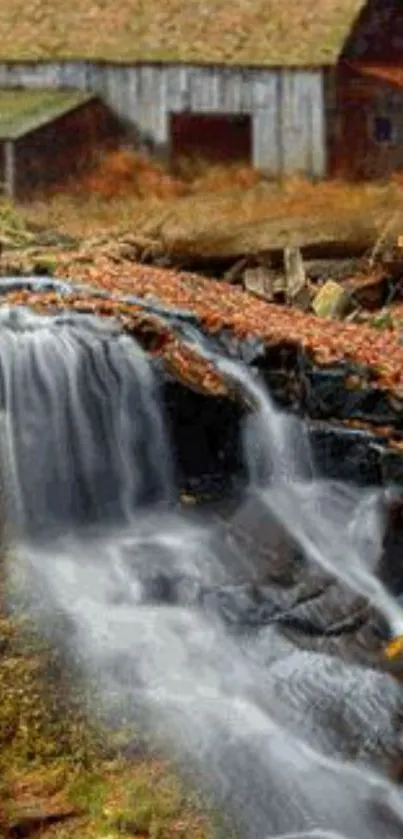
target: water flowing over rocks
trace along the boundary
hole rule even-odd
[[[385,639],[403,627],[402,611],[397,596],[403,594],[400,553],[402,506],[399,493],[385,486],[382,458],[390,455],[389,438],[342,428],[342,417],[318,430],[314,409],[302,410],[302,375],[284,351],[279,366],[255,340],[234,345],[231,336],[209,337],[188,313],[158,310],[156,304],[126,311],[124,324],[118,317],[56,310],[71,288],[63,285],[44,290],[55,295],[53,314],[40,314],[21,308],[0,307],[0,356],[1,448],[6,507],[16,548],[9,570],[30,593],[31,608],[44,632],[66,617],[61,643],[78,651],[81,665],[95,681],[101,701],[114,713],[140,719],[199,773],[203,784],[227,810],[246,839],[335,835],[344,839],[399,839],[403,829],[403,801],[400,789],[389,781],[394,763],[402,758],[402,685],[386,669],[383,654]],[[180,490],[221,497],[208,505],[180,510]],[[249,369],[261,369],[274,397],[272,402]],[[350,446],[356,455],[349,473],[340,459]],[[337,444],[313,444],[319,433],[336,435]],[[193,359],[197,372],[180,367],[184,357]],[[371,447],[379,449],[380,466],[370,460]],[[37,305],[46,292],[31,286]],[[294,407],[294,416],[279,413],[279,406]],[[244,367],[228,359],[243,354]],[[351,487],[340,483],[340,477],[355,479]],[[152,331],[163,339],[156,351]]]

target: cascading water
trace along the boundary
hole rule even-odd
[[[368,598],[385,617],[394,633],[403,633],[403,611],[394,598],[390,596],[373,574],[381,552],[383,531],[381,491],[372,490],[365,492],[345,484],[313,478],[314,470],[306,431],[299,419],[285,416],[275,408],[262,385],[253,380],[249,372],[240,366],[227,361],[219,361],[220,369],[243,387],[258,407],[245,428],[252,480],[256,472],[255,462],[266,464],[266,477],[256,489],[261,499],[293,536],[309,558],[316,562],[328,572],[335,575],[354,590]]]
[[[153,732],[196,769],[206,787],[229,812],[243,837],[250,839],[373,839],[402,837],[403,796],[387,779],[383,768],[399,750],[394,719],[401,707],[401,688],[390,676],[318,651],[301,650],[281,631],[281,619],[305,604],[298,596],[300,584],[283,588],[276,583],[262,585],[257,596],[235,582],[231,562],[236,552],[220,530],[154,506],[173,492],[164,426],[147,360],[132,341],[91,321],[65,318],[50,320],[23,313],[2,312],[0,324],[0,363],[3,418],[3,469],[8,474],[17,545],[10,567],[31,592],[33,608],[44,622],[61,611],[69,620],[82,663],[98,681],[100,699],[114,712],[152,721]],[[305,440],[303,468],[288,434],[299,427],[277,414],[263,390],[239,366],[220,361],[223,372],[240,383],[260,406],[247,446],[255,445],[254,463],[260,483],[255,492],[311,559],[353,588],[371,599],[395,627],[400,625],[400,611],[371,573],[380,542],[381,525],[376,495],[363,496],[313,479],[312,457]],[[319,506],[319,490],[325,492],[325,505]],[[98,527],[81,529],[90,520]]]
[[[9,478],[10,512],[19,533],[37,537],[53,529],[86,522],[128,521],[138,503],[166,500],[170,490],[170,454],[147,360],[135,342],[121,334],[119,329],[95,319],[62,315],[52,318],[34,315],[28,311],[1,309],[0,314],[0,403],[2,411],[4,468]]]

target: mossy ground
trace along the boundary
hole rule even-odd
[[[214,839],[223,828],[215,825],[213,816],[204,816],[197,795],[187,790],[167,762],[141,750],[138,757],[124,758],[119,751],[116,740],[127,741],[129,735],[123,731],[114,736],[105,731],[100,720],[89,719],[85,687],[53,647],[42,642],[26,617],[6,614],[3,595],[1,599],[0,637],[0,838],[35,837],[61,839],[107,839],[135,836],[144,839]]]

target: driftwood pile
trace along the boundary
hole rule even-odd
[[[238,261],[225,273],[224,278],[227,282],[241,285],[244,289],[267,302],[282,303],[319,316],[355,320],[366,319],[364,314],[380,310],[390,303],[403,299],[403,247],[378,262],[375,267],[369,260],[338,259],[304,261],[300,249],[296,247],[286,247],[283,253],[283,265],[277,268],[265,257],[246,257]]]

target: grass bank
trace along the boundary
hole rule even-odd
[[[123,757],[121,745],[127,743],[133,734],[122,729],[111,733],[88,712],[86,688],[56,648],[40,639],[30,621],[21,612],[12,616],[7,613],[3,593],[0,611],[0,836],[6,839],[37,837],[44,839],[118,839],[131,836],[143,839],[214,839],[225,836],[213,814],[203,813],[198,795],[185,787],[172,766],[165,760],[140,750],[138,757]]]

